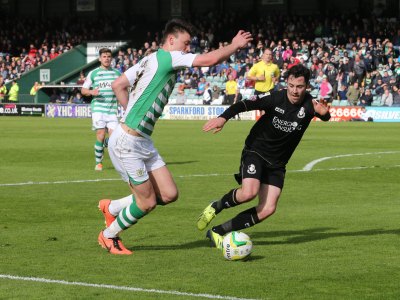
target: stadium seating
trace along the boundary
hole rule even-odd
[[[331,104],[333,106],[339,106],[340,104],[340,100],[333,100]]]

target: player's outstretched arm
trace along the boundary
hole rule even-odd
[[[208,121],[207,122],[203,127],[203,131],[207,132],[213,130],[213,133],[216,133],[222,130],[223,127],[227,121],[226,119],[221,117],[216,117],[218,118],[214,118]]]
[[[201,67],[202,66],[211,66],[223,61],[227,59],[230,55],[234,53],[239,49],[246,46],[248,42],[252,41],[253,39],[250,32],[245,32],[244,30],[240,30],[237,34],[232,40],[231,44],[228,45],[205,54],[197,55],[193,62],[193,66]]]

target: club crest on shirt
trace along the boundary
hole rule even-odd
[[[304,118],[305,116],[305,114],[304,107],[301,107],[297,115],[298,118]]]
[[[145,172],[143,168],[138,169],[136,170],[136,174],[139,178],[140,177],[144,176]]]
[[[249,174],[255,174],[256,172],[256,168],[254,164],[250,164],[248,167],[247,172]]]
[[[286,112],[284,110],[278,107],[275,107],[275,111],[279,113],[283,114]]]
[[[254,101],[258,99],[257,95],[252,95],[254,96],[250,96],[248,100]]]

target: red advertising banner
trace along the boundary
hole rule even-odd
[[[357,106],[339,106],[335,107],[330,107],[330,111],[331,117],[330,121],[333,122],[348,121],[353,118],[360,118],[361,116],[361,107]],[[258,120],[261,116],[262,115],[260,111],[256,111],[256,120]],[[321,121],[319,118],[315,117],[314,116],[313,121]]]
[[[360,118],[361,116],[361,107],[357,106],[337,106],[335,107],[330,107],[330,111],[331,117],[330,122],[334,122],[347,121],[351,120],[353,118]],[[312,121],[321,121],[319,118],[315,117]]]

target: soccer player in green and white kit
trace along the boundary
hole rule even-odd
[[[112,131],[118,126],[117,111],[118,105],[117,100],[111,86],[112,82],[122,74],[119,71],[111,67],[112,51],[107,48],[101,48],[99,51],[99,59],[101,66],[91,71],[88,75],[82,87],[82,94],[86,96],[93,96],[93,99],[91,103],[92,121],[92,129],[96,131],[96,141],[94,146],[95,152],[95,159],[96,163],[95,168],[96,171],[102,171],[103,168],[102,164],[104,153],[104,149],[106,137],[106,131],[111,137]]]
[[[192,27],[182,20],[174,19],[166,24],[162,41],[162,47],[157,51],[145,57],[134,66],[129,69],[111,85],[119,102],[125,110],[121,123],[110,138],[109,145],[109,154],[114,166],[124,181],[128,182],[132,194],[124,198],[112,201],[106,199],[99,201],[99,208],[103,213],[106,220],[107,228],[99,233],[98,240],[99,244],[113,254],[123,254],[128,255],[133,253],[124,247],[118,235],[123,231],[134,224],[158,205],[164,205],[175,201],[178,197],[178,190],[170,172],[158,152],[154,147],[151,137],[156,122],[161,115],[175,84],[177,70],[182,68],[196,66],[210,66],[218,63],[226,59],[240,48],[246,46],[252,39],[250,32],[239,31],[230,44],[224,47],[205,54],[195,54],[189,53]],[[131,92],[127,94],[130,86]]]

